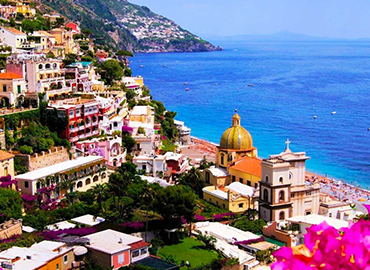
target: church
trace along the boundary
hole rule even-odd
[[[204,198],[208,201],[216,204],[235,212],[241,212],[249,208],[253,208],[259,211],[260,218],[266,221],[275,221],[284,220],[293,216],[300,215],[317,214],[319,210],[319,203],[320,185],[306,186],[305,179],[305,162],[309,159],[304,152],[295,153],[290,150],[290,143],[288,139],[287,146],[284,152],[278,155],[273,155],[266,159],[260,160],[258,156],[257,148],[253,146],[253,140],[251,135],[245,128],[241,126],[241,118],[236,112],[232,118],[232,125],[222,134],[219,145],[216,152],[216,166],[203,170],[204,181],[209,185],[203,189]],[[241,202],[244,195],[246,203]]]

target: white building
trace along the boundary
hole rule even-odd
[[[0,42],[8,46],[12,47],[12,51],[14,52],[18,49],[31,49],[31,47],[27,40],[27,35],[24,33],[14,28],[2,27],[0,29]]]
[[[166,156],[162,155],[157,155],[159,156],[153,155],[154,156],[144,155],[138,155],[140,156],[135,156],[133,159],[133,163],[137,166],[137,170],[144,170],[146,174],[156,176],[159,174],[163,174],[167,171]]]
[[[36,170],[23,174],[15,176],[22,194],[26,194],[35,195],[40,188],[44,187],[59,186],[59,183],[66,182],[71,183],[68,190],[61,188],[55,190],[55,198],[68,192],[78,191],[82,192],[86,191],[96,185],[108,182],[109,178],[108,171],[106,170],[104,157],[98,156],[88,156],[86,157],[81,157],[74,160],[70,160]]]

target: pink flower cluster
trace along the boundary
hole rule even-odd
[[[224,219],[225,218],[233,218],[237,215],[234,213],[223,213],[221,214],[217,214],[213,215],[213,218],[219,221]]]
[[[82,237],[97,232],[97,229],[92,227],[86,227],[84,228],[77,228],[65,229],[56,231],[52,231],[48,230],[42,232],[41,235],[45,240],[56,240],[60,239],[60,236],[63,235],[71,235],[78,236]]]
[[[291,248],[284,247],[280,249],[273,254],[277,260],[272,266],[273,270],[363,270],[370,270],[370,222],[362,219],[357,222],[352,224],[347,228],[343,228],[338,230],[330,226],[325,222],[318,225],[311,226],[307,231],[305,238],[305,245],[301,245]],[[370,206],[366,207],[370,210]]]
[[[132,222],[126,222],[120,225],[127,228],[131,228],[137,230],[144,228],[144,223],[139,221],[136,221]]]
[[[193,217],[198,221],[205,221],[206,219],[204,216],[198,215],[197,214]]]

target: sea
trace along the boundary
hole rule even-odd
[[[192,135],[218,144],[221,135],[231,124],[231,119],[236,108],[241,118],[241,124],[252,134],[254,146],[258,148],[258,156],[264,158],[284,151],[287,138],[291,141],[290,147],[293,152],[304,151],[311,158],[306,162],[308,171],[370,189],[370,42],[360,41],[239,41],[212,42],[223,47],[223,51],[200,53],[168,53],[136,54],[131,63],[134,75],[142,75],[154,99],[162,101],[168,110],[177,112],[176,120],[184,121],[192,130]]]

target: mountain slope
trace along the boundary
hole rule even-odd
[[[183,29],[174,22],[160,15],[155,14],[149,8],[129,3],[125,0],[37,0],[45,6],[38,6],[42,9],[47,10],[46,6],[54,10],[64,16],[68,19],[80,23],[82,29],[88,29],[92,31],[97,44],[102,44],[125,49],[137,52],[180,52],[211,51],[220,49]]]

